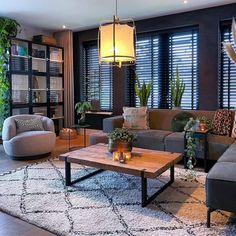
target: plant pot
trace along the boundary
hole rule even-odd
[[[173,106],[172,109],[173,110],[182,110],[182,108],[181,107],[177,107]]]
[[[131,152],[132,150],[132,142],[127,142],[120,140],[113,141],[112,139],[109,139],[108,146],[108,151],[111,153],[115,151],[119,151],[117,150],[124,152]]]

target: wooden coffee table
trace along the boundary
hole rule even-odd
[[[174,165],[182,159],[182,154],[178,153],[173,153],[161,151],[150,150],[138,148],[133,148],[132,155],[132,159],[123,164],[117,161],[113,161],[112,156],[113,155],[108,152],[108,148],[106,144],[97,144],[82,149],[73,151],[60,155],[59,158],[60,160],[65,161],[65,182],[67,187],[73,184],[86,179],[94,175],[106,170],[118,172],[132,175],[141,177],[141,203],[143,208],[154,199],[159,194],[165,189],[172,183],[174,182]],[[156,192],[152,196],[148,196],[147,189],[147,179],[149,178],[154,179],[160,175],[170,168],[170,181],[163,186]],[[82,177],[78,179],[71,181],[71,163],[75,163],[87,166],[98,168],[99,169]]]

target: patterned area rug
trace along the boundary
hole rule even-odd
[[[173,235],[236,235],[236,225],[234,217],[229,213],[218,211],[212,213],[212,227],[208,230],[206,223],[205,190],[204,191],[205,173],[197,172],[197,180],[192,182],[184,180],[184,176],[185,170],[176,167],[176,175],[175,182],[169,187],[150,204],[144,208],[141,207],[140,202],[141,197],[140,190],[140,178],[107,171],[99,174],[73,186],[68,188],[64,187],[64,163],[56,159],[28,166],[23,168],[0,175],[0,209],[19,218],[55,233],[58,235],[111,235],[115,236],[132,235],[138,236]],[[168,171],[161,176],[159,180],[152,180],[148,182],[150,192],[156,191],[163,183],[168,181],[169,175]],[[73,179],[93,171],[93,169],[77,165],[72,165],[73,170],[72,173]]]

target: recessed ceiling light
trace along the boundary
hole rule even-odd
[[[67,27],[64,25],[61,27],[64,29]]]
[[[186,4],[189,2],[186,0],[184,0],[183,3]]]

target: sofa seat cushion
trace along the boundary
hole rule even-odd
[[[232,212],[236,212],[235,195],[236,197],[236,163],[224,162],[217,162],[209,172],[206,179],[206,205],[209,207],[216,209],[220,209]]]
[[[169,134],[165,139],[165,151],[172,152],[184,153],[184,133],[182,132],[176,132]]]
[[[219,162],[232,162],[236,163],[236,140],[234,143],[229,146],[229,147],[220,158],[218,161]]]
[[[210,134],[208,136],[209,148],[209,152],[208,159],[213,160],[218,160],[221,156],[226,150],[234,141],[234,139],[230,137],[218,135]]]
[[[137,135],[137,141],[134,142],[134,146],[137,147],[155,150],[159,150],[164,151],[165,149],[164,141],[167,136],[172,133],[171,131],[157,130],[132,130],[131,132]]]
[[[106,133],[100,132],[96,132],[98,133],[94,133],[90,135],[90,145],[94,145],[98,143],[106,143],[107,145],[108,141],[108,137]]]
[[[3,142],[4,148],[6,152],[9,156],[18,157],[24,156],[23,157],[39,155],[51,152],[53,149],[55,144],[56,136],[54,132],[48,131],[26,131],[28,132],[24,132],[20,133],[14,137],[9,141],[5,141]]]

